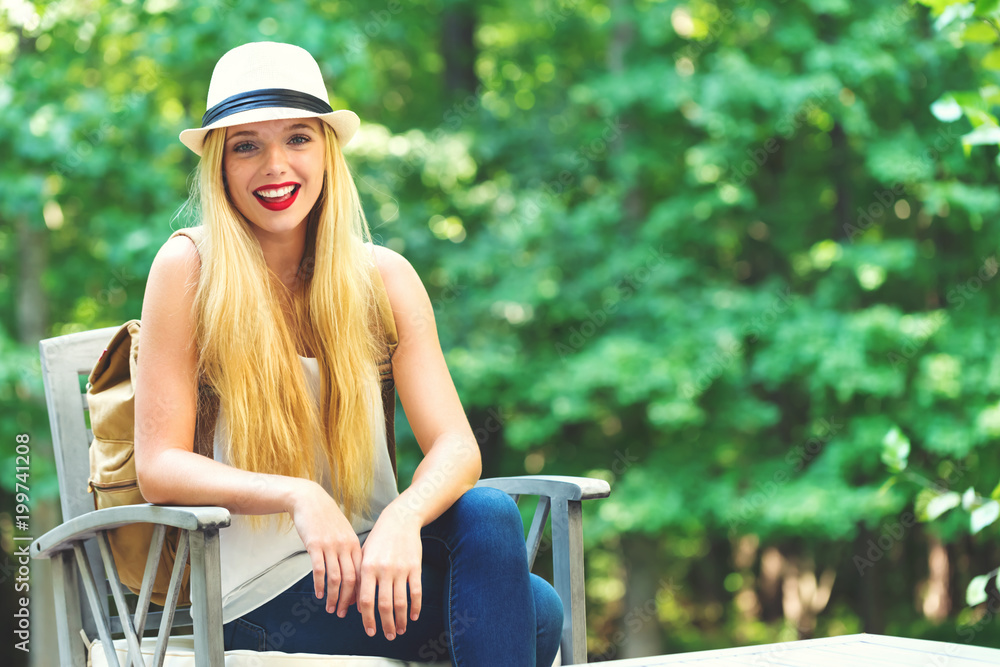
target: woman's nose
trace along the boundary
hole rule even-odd
[[[265,167],[268,174],[283,174],[287,169],[287,158],[283,145],[277,142],[273,142],[265,145]]]

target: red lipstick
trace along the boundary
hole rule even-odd
[[[262,186],[253,192],[254,196],[263,207],[272,211],[281,211],[291,206],[294,202],[301,187],[300,184],[293,182],[286,182],[286,183]],[[265,197],[260,194],[261,191],[269,191],[288,187],[290,186],[294,188],[291,192],[275,198]]]

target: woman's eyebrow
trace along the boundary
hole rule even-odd
[[[283,132],[289,132],[295,130],[301,129],[314,130],[310,125],[303,123],[297,123],[283,128]],[[231,135],[226,139],[229,140],[243,136],[247,136],[254,137],[258,136],[258,132],[251,130],[244,130]]]

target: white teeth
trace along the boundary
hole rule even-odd
[[[268,190],[257,190],[255,193],[267,198],[277,198],[291,193],[295,188],[295,186],[284,186],[286,187]]]

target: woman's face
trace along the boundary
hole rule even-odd
[[[236,207],[251,223],[264,232],[279,233],[294,229],[302,223],[317,201],[323,185],[325,162],[325,151],[321,121],[315,118],[301,118],[258,122],[232,126],[227,129],[223,166],[229,196]]]

